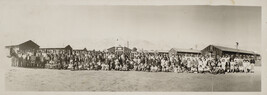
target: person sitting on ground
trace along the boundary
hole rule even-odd
[[[128,71],[128,66],[125,64],[127,63],[123,64],[122,69],[122,71]]]
[[[70,59],[70,63],[68,65],[68,69],[72,70],[74,66],[73,65],[74,63],[72,57]]]
[[[211,73],[211,71],[210,66],[204,66],[203,73]]]
[[[177,65],[173,67],[173,71],[174,73],[178,73],[179,71],[178,67],[179,69],[178,65]]]
[[[48,67],[49,69],[53,69],[54,60],[52,58],[49,62]]]
[[[169,72],[174,72],[174,64],[173,64],[169,66]]]
[[[145,67],[146,71],[149,72],[151,68],[150,64],[147,64]]]
[[[98,61],[96,66],[97,70],[101,70],[101,66],[102,64],[100,59],[99,61]]]
[[[134,61],[130,59],[129,62],[130,63],[129,66],[129,70],[134,70]]]
[[[84,66],[86,70],[90,70],[90,65],[89,64],[91,63],[85,63],[85,65]]]
[[[197,73],[197,67],[198,66],[194,65],[191,67],[191,71],[189,72],[193,73]]]
[[[137,63],[134,62],[134,69],[133,67],[134,71],[138,71],[138,67],[139,67]]]
[[[103,70],[107,70],[105,71],[109,70],[110,67],[109,67],[108,63],[105,63],[105,69]]]
[[[139,63],[138,66],[138,71],[141,71],[142,69],[142,63]]]
[[[94,68],[94,62],[92,61],[90,62],[89,63],[89,70],[93,70]]]
[[[203,73],[204,71],[204,67],[203,69],[202,65],[199,65],[198,69],[198,73]]]
[[[101,64],[101,70],[105,70],[105,64],[103,64],[105,63]]]
[[[235,64],[234,68],[234,72],[239,72],[239,68],[238,64]]]
[[[223,66],[219,66],[218,70],[219,68],[219,72],[217,73],[221,74],[225,74],[225,70],[221,67]]]
[[[156,65],[152,65],[151,68],[151,72],[156,72],[157,70],[156,69]]]

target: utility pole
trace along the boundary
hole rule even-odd
[[[236,49],[238,49],[239,44],[240,43],[236,42]]]

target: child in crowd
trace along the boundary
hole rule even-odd
[[[195,65],[193,65],[191,69],[191,73],[197,73],[198,71],[197,70],[197,66]]]
[[[211,73],[211,71],[210,66],[204,66],[203,71],[203,73]]]

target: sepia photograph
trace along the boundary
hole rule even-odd
[[[11,92],[45,91],[64,92],[132,92],[261,92],[262,90],[262,27],[262,6],[219,6],[197,5],[162,5],[158,6],[154,5],[45,5],[39,6],[32,4],[24,5],[10,4],[13,2],[6,2],[0,8],[0,30],[3,37],[1,41],[4,45],[4,50],[1,54],[3,65],[5,69],[4,76],[4,90]]]

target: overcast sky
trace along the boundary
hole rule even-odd
[[[5,5],[0,7],[0,24],[1,38],[4,42],[5,45],[15,44],[29,40],[32,40],[42,47],[56,47],[70,45],[75,48],[83,48],[101,50],[108,48],[115,45],[117,39],[119,39],[121,45],[126,45],[126,41],[130,41],[130,48],[135,47],[150,50],[168,50],[173,47],[178,48],[193,48],[202,49],[208,45],[212,44],[230,47],[235,47],[235,43],[239,41],[239,48],[249,50],[260,52],[261,46],[261,11],[260,7],[241,7],[219,6],[118,6],[88,6],[84,5],[76,6],[67,5],[63,6],[47,5],[40,6],[32,5]]]

